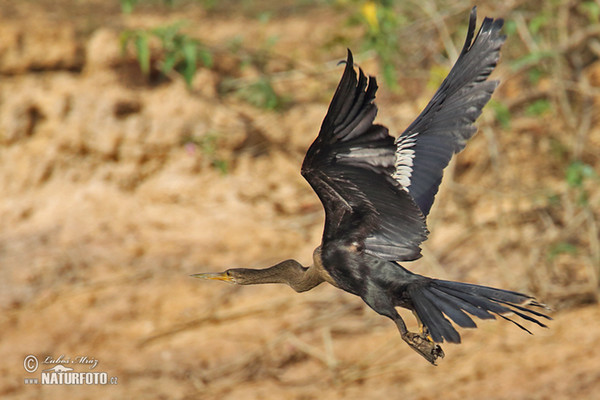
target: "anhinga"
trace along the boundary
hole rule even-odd
[[[419,245],[428,237],[426,219],[441,181],[444,169],[454,154],[462,150],[476,131],[473,124],[499,82],[486,80],[496,65],[505,36],[500,35],[503,19],[485,18],[475,38],[476,12],[474,7],[471,12],[467,36],[459,58],[427,106],[412,124],[396,139],[389,135],[386,127],[373,123],[378,111],[374,102],[377,86],[375,77],[367,78],[360,68],[357,80],[352,54],[349,50],[343,74],[317,137],[308,150],[300,171],[320,198],[325,210],[325,226],[321,244],[313,253],[313,265],[305,267],[294,260],[287,260],[266,269],[230,269],[221,273],[207,273],[192,275],[199,278],[220,280],[242,285],[269,283],[285,283],[298,292],[307,291],[325,281],[336,287],[361,297],[374,311],[393,320],[405,341],[432,364],[445,354],[437,343],[445,341],[459,344],[461,337],[448,318],[461,327],[476,328],[472,315],[481,319],[494,319],[496,315],[508,320],[529,332],[524,326],[505,315],[512,314],[545,327],[536,317],[551,318],[526,306],[543,306],[526,294],[483,286],[435,279],[413,273],[399,265],[399,261],[411,261],[421,257]],[[410,333],[395,307],[402,307],[413,311],[421,327],[421,333]]]

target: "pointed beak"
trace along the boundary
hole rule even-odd
[[[234,283],[234,281],[232,277],[227,274],[227,272],[223,272],[219,273],[202,273],[190,275],[192,277],[201,279],[226,281],[227,282]]]

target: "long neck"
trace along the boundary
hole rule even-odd
[[[283,283],[288,285],[298,292],[309,290],[321,283],[323,279],[312,266],[308,268],[303,267],[301,264],[294,260],[286,260],[268,268],[262,269],[235,269],[229,270],[236,278],[236,283],[244,285],[275,283]]]

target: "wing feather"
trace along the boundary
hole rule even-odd
[[[449,74],[426,107],[411,125],[397,139],[397,154],[394,178],[407,189],[425,216],[429,213],[443,176],[443,170],[448,164],[452,156],[464,148],[468,139],[474,135],[476,128],[473,124],[490,98],[499,82],[486,80],[495,67],[499,57],[499,51],[505,39],[500,33],[503,23],[502,19],[485,18],[478,33],[473,40],[476,23],[476,7],[471,12],[467,36],[461,54]],[[411,159],[407,160],[406,154],[411,154]]]
[[[420,256],[420,243],[426,239],[428,233],[422,213],[411,197],[392,177],[395,159],[394,138],[390,136],[386,127],[373,123],[378,110],[374,102],[377,86],[375,78],[367,78],[360,68],[358,77],[354,68],[352,55],[349,50],[344,72],[317,137],[309,149],[302,166],[302,174],[312,186],[323,204],[326,216],[323,241],[345,241],[359,244],[368,253],[388,260],[413,260]]]

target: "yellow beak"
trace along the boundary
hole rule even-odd
[[[214,280],[218,280],[227,282],[234,283],[233,278],[230,276],[225,272],[220,272],[222,273],[203,273],[195,274],[191,275],[191,277],[200,278],[198,279]]]

